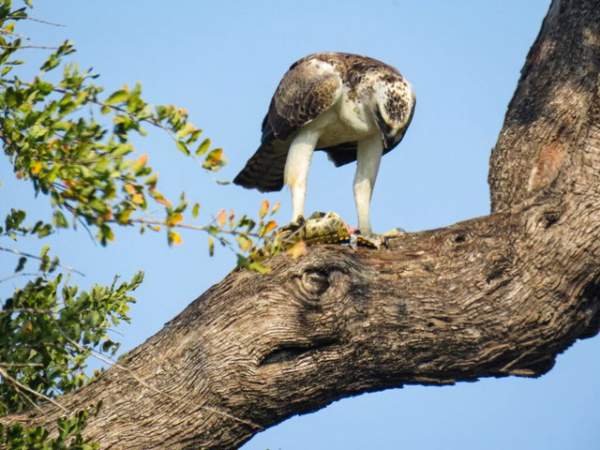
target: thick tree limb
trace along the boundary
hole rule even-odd
[[[235,448],[256,433],[295,414],[312,411],[345,396],[409,384],[445,384],[491,376],[538,376],[552,368],[556,355],[578,339],[595,335],[600,328],[600,13],[599,0],[554,0],[538,37],[529,54],[491,161],[492,215],[441,229],[397,237],[385,251],[355,250],[339,246],[314,246],[302,258],[276,257],[270,262],[274,270],[266,275],[236,270],[201,296],[157,334],[128,354],[120,364],[80,391],[60,399],[61,404],[75,410],[102,400],[103,407],[89,425],[88,436],[99,441],[103,448]],[[0,420],[51,423],[62,413],[49,403],[42,411]]]

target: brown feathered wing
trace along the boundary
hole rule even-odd
[[[234,180],[234,183],[247,188],[257,188],[260,192],[277,191],[283,187],[284,179],[284,170],[290,143],[297,131],[333,106],[341,94],[342,79],[337,74],[320,70],[312,62],[309,56],[292,65],[281,81],[271,101],[269,110],[262,123],[262,134],[261,145]]]

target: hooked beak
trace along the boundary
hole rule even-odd
[[[382,138],[385,150],[393,147],[396,143],[396,137],[393,135],[382,133]]]
[[[375,108],[375,119],[381,135],[383,144],[384,145],[384,149],[388,149],[394,146],[396,142],[396,137],[393,133],[392,129],[384,120],[378,108]]]

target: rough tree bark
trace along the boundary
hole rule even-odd
[[[315,410],[345,396],[409,384],[445,384],[491,376],[539,376],[551,368],[557,355],[578,339],[595,335],[600,330],[600,12],[600,0],[553,0],[538,37],[530,51],[491,161],[489,179],[492,195],[492,214],[437,230],[408,234],[392,241],[391,248],[376,251],[328,245],[309,248],[308,254],[295,260],[282,255],[270,261],[273,271],[265,276],[237,269],[202,295],[157,334],[123,358],[125,369],[114,367],[82,390],[59,400],[72,411],[102,400],[103,406],[86,431],[105,448],[147,449],[164,448],[236,448],[257,432],[296,414]],[[62,413],[54,405],[44,405],[43,410],[0,420],[50,424]]]

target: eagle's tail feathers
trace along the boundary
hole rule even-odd
[[[233,182],[238,185],[248,188],[255,188],[262,192],[278,191],[282,189],[284,182],[284,170],[287,157],[287,146],[277,146],[272,143],[263,143],[248,161],[245,166],[236,177]]]

